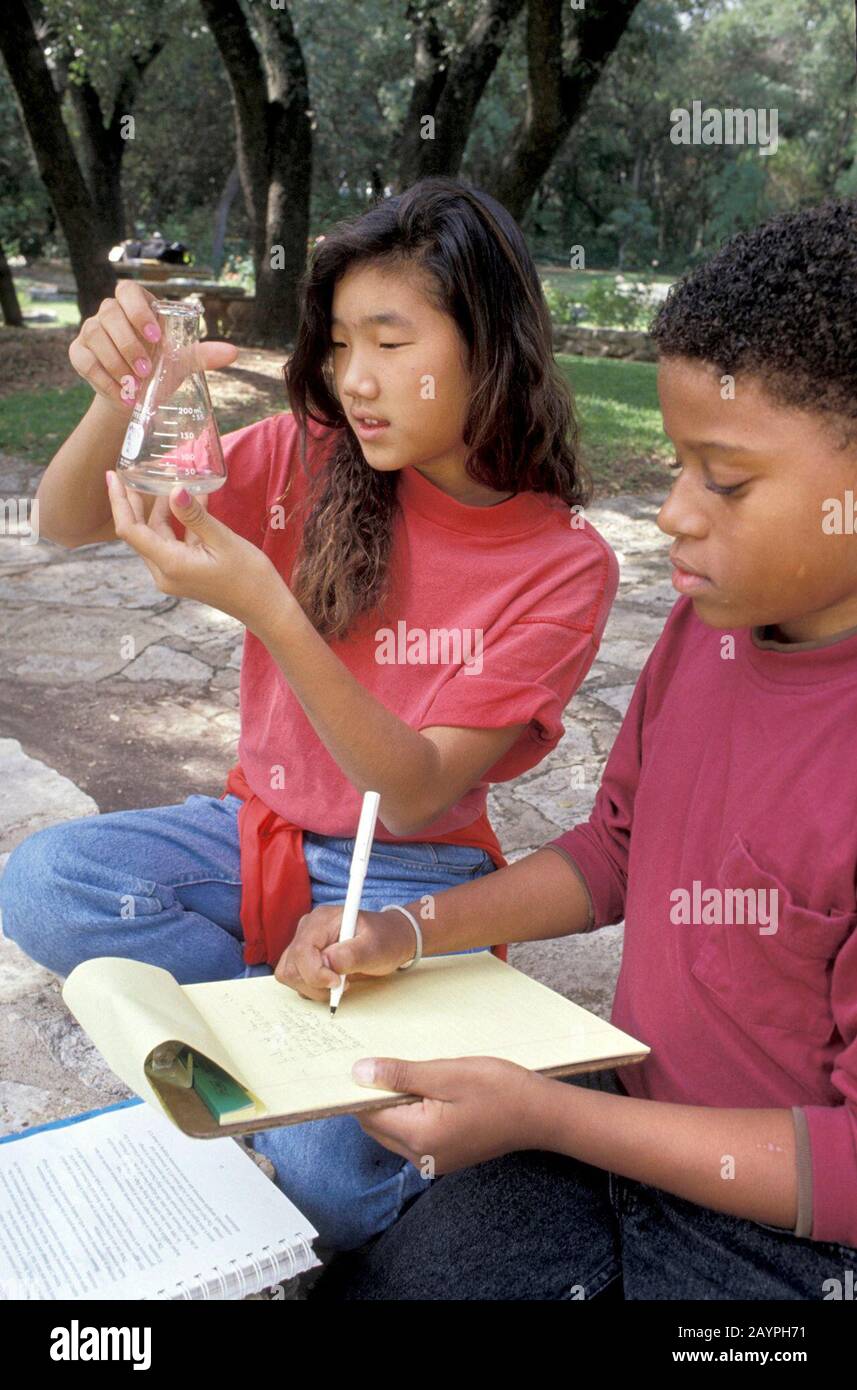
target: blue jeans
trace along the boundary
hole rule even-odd
[[[628,1301],[695,1300],[824,1300],[838,1287],[840,1299],[857,1280],[857,1248],[801,1238],[784,1229],[712,1210],[658,1189],[551,1151],[521,1150],[441,1176],[384,1232],[357,1251],[337,1254],[307,1292],[306,1300],[537,1300],[570,1301],[603,1298]],[[563,1082],[624,1094],[617,1070],[608,1070],[562,1078]]]
[[[36,961],[63,978],[81,961],[100,956],[121,956],[164,967],[181,985],[273,973],[268,965],[245,966],[240,913],[239,798],[231,794],[223,798],[191,794],[184,803],[77,818],[35,832],[14,849],[0,878],[0,910],[4,934]],[[252,1133],[247,1141],[274,1164],[277,1185],[307,1216],[319,1232],[319,1244],[334,1250],[350,1250],[387,1228],[407,1202],[431,1185],[415,1166],[368,1136],[352,1114]],[[434,893],[494,871],[494,863],[483,850],[440,843],[376,844],[366,875],[362,904],[368,911]],[[313,906],[344,902],[353,840],[306,833],[303,849],[311,881]]]

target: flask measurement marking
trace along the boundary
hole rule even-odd
[[[128,426],[118,467],[128,470],[131,485],[144,492],[162,493],[170,490],[176,482],[185,481],[192,491],[212,491],[226,481],[226,471],[204,375],[201,369],[185,373],[182,366],[178,382],[171,380],[172,367],[162,373],[160,366],[135,406]],[[169,326],[190,321],[190,316],[185,319],[177,306],[158,306]],[[177,389],[173,399],[162,400],[162,395],[169,395],[171,385]],[[207,462],[212,454],[215,467]]]

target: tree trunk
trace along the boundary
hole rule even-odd
[[[125,220],[122,202],[120,170],[125,141],[115,132],[109,131],[104,127],[99,96],[89,83],[79,84],[70,79],[67,88],[78,119],[83,171],[91,196],[100,213],[105,230],[113,245],[125,238]]]
[[[121,184],[121,164],[130,136],[123,129],[123,121],[130,116],[146,71],[165,45],[164,37],[155,37],[144,54],[133,54],[128,57],[120,74],[110,120],[106,125],[99,95],[88,79],[78,80],[68,74],[74,54],[74,42],[54,24],[47,20],[43,34],[53,42],[57,63],[55,84],[61,97],[67,91],[75,110],[80,133],[81,159],[85,180],[113,244],[123,241],[127,231]]]
[[[418,178],[424,143],[422,121],[425,115],[434,115],[447,78],[447,70],[441,66],[443,49],[442,38],[434,12],[441,0],[428,0],[422,4],[409,2],[406,6],[406,21],[415,34],[413,71],[414,82],[406,114],[396,140],[398,155],[397,192],[410,186]]]
[[[631,187],[634,197],[638,199],[642,183],[642,177],[644,158],[642,151],[638,150],[635,156],[631,180]]]
[[[563,66],[563,0],[529,0],[527,17],[528,95],[526,114],[489,190],[520,221],[523,217],[541,181],[574,125],[579,119],[607,61],[622,36],[639,0],[588,0],[584,9],[574,12],[577,51],[567,71]]]
[[[372,195],[375,200],[382,199],[385,195],[385,185],[383,175],[377,161],[373,166],[370,172],[370,184],[372,191]]]
[[[54,88],[25,0],[6,0],[0,7],[0,46],[37,165],[64,234],[77,287],[77,301],[82,316],[94,315],[102,299],[112,294],[116,278],[107,256],[112,239],[88,190],[60,111],[60,100]]]
[[[11,327],[24,327],[24,321],[10,268],[9,268],[2,243],[0,243],[0,306],[5,324]]]
[[[230,84],[236,121],[238,169],[251,226],[256,292],[249,328],[253,341],[263,346],[288,347],[293,343],[298,323],[297,281],[306,264],[312,163],[309,88],[303,56],[288,10],[260,7],[253,12],[260,44],[258,48],[238,0],[200,0],[202,11],[220,51]]]
[[[223,265],[226,230],[231,206],[241,186],[237,161],[232,168],[217,204],[212,242],[212,267],[215,278],[219,277]]]
[[[461,51],[448,66],[442,65],[442,46],[436,20],[430,5],[409,5],[407,14],[416,32],[415,59],[415,83],[401,135],[398,182],[401,190],[419,178],[439,174],[457,176],[478,104],[506,44],[512,24],[522,8],[523,0],[492,0],[475,17]],[[425,138],[422,122],[426,115],[434,116],[433,138]]]
[[[297,83],[284,95],[277,94],[269,106],[270,154],[264,235],[265,252],[257,269],[255,311],[251,320],[256,341],[269,347],[288,346],[294,343],[298,327],[299,311],[296,289],[298,280],[306,265],[310,217],[311,167],[312,152],[309,122],[293,109],[296,103],[304,112],[308,105],[308,93]]]
[[[528,108],[509,152],[492,178],[483,179],[483,185],[522,222],[537,188],[580,115],[608,60],[620,39],[639,0],[590,0],[578,11],[569,11],[578,49],[567,71],[563,67],[564,0],[527,0]],[[424,0],[407,4],[406,15],[414,34],[414,86],[399,140],[397,188],[401,190],[419,178],[434,174],[458,175],[477,106],[523,5],[523,0],[488,0],[476,15],[464,45],[451,63],[445,64],[437,15],[442,9],[441,0]],[[434,116],[433,139],[425,128],[425,116]]]

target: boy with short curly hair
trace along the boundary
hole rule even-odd
[[[673,584],[681,595],[639,679],[588,821],[495,875],[444,894],[424,932],[424,954],[593,930],[626,919],[624,952],[611,1021],[652,1048],[644,1063],[563,1083],[490,1059],[375,1064],[374,1084],[418,1094],[422,1103],[374,1111],[361,1123],[398,1153],[432,1155],[439,1177],[362,1258],[324,1273],[313,1297],[592,1298],[610,1291],[626,1299],[831,1298],[857,1266],[857,561],[853,510],[857,473],[857,203],[844,199],[786,216],[734,239],[672,289],[653,326],[660,350],[659,389],[666,432],[676,446],[678,474],[657,522],[672,539]],[[370,969],[378,924],[365,913],[354,942],[325,950],[334,971]],[[336,942],[337,918],[330,908],[329,941]]]

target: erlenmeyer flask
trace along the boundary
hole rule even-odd
[[[227,479],[226,467],[205,377],[198,356],[200,307],[195,304],[154,300],[151,305],[162,332],[154,352],[152,374],[131,415],[116,471],[129,486],[146,493],[165,494],[181,482],[190,493],[209,493],[221,487]]]

